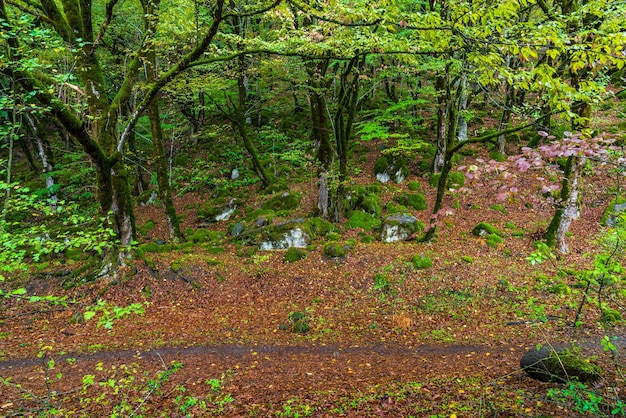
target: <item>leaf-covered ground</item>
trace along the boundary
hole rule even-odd
[[[67,307],[34,304],[18,299],[2,301],[0,331],[0,376],[6,380],[0,387],[0,416],[34,416],[45,410],[58,410],[62,416],[176,416],[245,416],[318,417],[481,416],[506,417],[575,416],[586,407],[608,414],[624,399],[624,381],[599,343],[608,334],[616,346],[624,348],[624,326],[619,322],[608,327],[600,326],[598,308],[585,304],[579,327],[572,326],[581,296],[573,276],[556,276],[556,269],[548,263],[532,266],[525,260],[552,215],[551,207],[539,201],[527,206],[522,199],[495,206],[490,189],[480,187],[467,194],[447,196],[447,205],[456,211],[444,220],[433,243],[360,243],[357,230],[345,230],[341,239],[358,238],[345,259],[327,259],[322,253],[323,242],[316,242],[303,261],[284,263],[284,251],[259,252],[247,258],[234,243],[223,243],[221,254],[202,244],[169,252],[148,254],[149,264],[140,259],[113,279],[103,278],[66,291],[69,298],[81,302]],[[605,376],[592,392],[532,380],[518,369],[522,353],[538,344],[575,345],[605,368]],[[571,253],[557,263],[575,269],[591,268],[603,211],[610,200],[608,176],[588,176],[584,184],[584,206],[581,219],[573,223],[569,240]],[[96,325],[103,312],[88,322],[72,321],[73,315],[100,299],[119,307],[141,302],[146,313],[118,318],[110,329]],[[234,221],[199,226],[194,210],[209,197],[199,194],[187,194],[177,201],[185,228],[209,228],[225,232]],[[60,272],[33,272],[26,284],[29,295],[62,294]],[[159,205],[138,208],[138,226],[155,219],[157,226],[140,237],[143,243],[166,238]],[[480,221],[488,221],[506,233],[504,242],[494,247],[469,232]],[[315,182],[305,182],[293,186],[306,195],[296,216],[307,215],[315,204]],[[416,254],[431,258],[433,266],[420,270],[411,261]],[[435,193],[425,178],[410,177],[421,182],[431,208]],[[298,315],[311,328],[304,335],[291,330]],[[406,185],[382,185],[383,200]],[[357,179],[362,183],[376,182],[368,167]],[[623,312],[623,299],[607,299],[613,307]],[[367,162],[374,162],[377,152],[373,146]],[[414,213],[427,222],[429,211]],[[594,401],[589,395],[603,396],[604,401]],[[258,196],[253,195],[248,203],[253,206]],[[385,282],[373,280],[377,273]]]

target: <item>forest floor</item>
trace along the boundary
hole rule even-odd
[[[0,377],[7,380],[0,387],[0,416],[45,416],[42,411],[59,411],[59,416],[152,416],[405,417],[523,417],[584,415],[576,410],[594,403],[589,394],[605,394],[594,406],[608,415],[619,399],[625,403],[625,383],[609,354],[603,352],[600,342],[607,334],[619,348],[626,345],[623,323],[601,326],[597,307],[586,303],[577,327],[573,325],[581,295],[575,277],[558,275],[554,264],[531,265],[526,259],[534,250],[532,244],[553,216],[551,206],[537,202],[530,207],[519,200],[495,207],[491,191],[484,187],[467,194],[446,197],[449,206],[458,198],[458,207],[445,220],[432,243],[357,243],[344,259],[325,259],[319,242],[303,261],[283,263],[284,251],[259,252],[250,257],[241,257],[237,245],[226,243],[219,254],[202,245],[151,255],[151,265],[140,261],[114,279],[103,278],[63,292],[63,277],[35,272],[25,284],[29,295],[63,294],[80,303],[54,306],[15,299],[2,301],[0,328]],[[605,375],[592,391],[530,379],[518,366],[523,353],[538,345],[576,346],[603,367]],[[571,252],[555,263],[575,270],[591,268],[601,232],[600,218],[611,198],[607,176],[589,176],[584,182],[584,204],[581,218],[573,223],[569,240]],[[110,329],[97,325],[98,320],[72,322],[72,316],[100,298],[119,308],[140,302],[146,312],[118,318]],[[141,243],[167,238],[159,205],[138,207],[138,226],[155,219],[157,226],[141,237]],[[176,201],[185,228],[200,228],[193,209],[208,196],[189,193]],[[507,233],[504,242],[493,248],[469,232],[480,221],[488,221]],[[296,185],[306,195],[296,216],[310,214],[315,202],[315,182]],[[293,313],[301,313],[311,330],[304,334],[290,332]],[[433,267],[417,270],[410,261],[418,253],[431,258]],[[411,177],[421,182],[431,208],[435,192],[425,178]],[[375,287],[373,276],[382,273],[388,285]],[[624,313],[622,301],[608,296],[606,301]],[[358,181],[376,182],[366,168]],[[342,239],[357,237],[358,230],[345,230]],[[383,185],[383,194],[404,186]],[[208,226],[226,232],[226,222]],[[414,215],[427,222],[428,210]],[[108,309],[109,318],[124,313]],[[367,157],[373,163],[376,151]]]

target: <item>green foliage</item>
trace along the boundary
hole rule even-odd
[[[116,321],[132,314],[144,315],[145,309],[144,304],[136,303],[123,307],[112,305],[103,300],[99,300],[96,305],[85,307],[84,318],[86,322],[97,316],[98,316],[98,326],[101,326],[106,329],[111,329],[115,321]]]
[[[106,227],[107,220],[96,216],[83,208],[77,203],[41,198],[27,188],[15,184],[9,185],[0,180],[0,193],[6,194],[7,189],[11,189],[9,200],[5,202],[3,215],[0,219],[0,271],[12,271],[23,268],[28,261],[36,262],[52,257],[58,257],[68,250],[80,248],[83,253],[94,253],[101,254],[114,244],[115,234],[111,229]]]
[[[473,262],[473,258],[470,256],[461,256],[461,260],[465,262],[465,263],[472,264]]]

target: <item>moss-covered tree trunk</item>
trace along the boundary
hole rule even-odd
[[[357,54],[347,62],[341,71],[337,105],[334,115],[334,127],[335,142],[339,163],[338,179],[336,192],[331,194],[331,205],[335,222],[339,222],[343,216],[343,209],[341,204],[344,194],[344,183],[347,178],[349,142],[352,134],[352,130],[356,114],[360,83],[359,76],[365,62],[366,54],[361,55]]]

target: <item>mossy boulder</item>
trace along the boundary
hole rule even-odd
[[[287,250],[284,257],[283,262],[288,263],[292,263],[307,258],[307,254],[306,251],[300,248],[292,247],[291,247],[287,249]]]
[[[373,216],[372,214],[357,210],[353,210],[355,211],[350,212],[348,220],[345,224],[345,228],[361,228],[367,231],[379,228],[381,224],[381,220]]]
[[[480,237],[491,235],[497,235],[503,238],[503,233],[495,227],[489,223],[485,222],[481,222],[475,226],[471,231],[473,235]]]
[[[393,180],[397,183],[401,183],[405,180],[409,173],[408,165],[405,159],[400,157],[394,157],[382,156],[375,162],[374,169],[374,173],[377,179],[382,183],[386,183],[391,180]]]
[[[325,245],[323,251],[326,257],[335,259],[340,258],[345,258],[347,254],[348,247],[343,245],[341,242],[330,242]]]
[[[395,214],[386,217],[383,223],[381,234],[381,240],[388,243],[406,240],[415,233],[424,229],[424,224],[412,215],[406,214]]]
[[[323,237],[332,232],[336,231],[336,227],[331,223],[319,217],[315,217],[307,220],[307,224],[310,231],[313,236]]]
[[[548,382],[555,382],[564,383],[570,381],[578,381],[582,383],[592,383],[600,379],[602,375],[602,369],[590,359],[581,356],[578,352],[560,347],[552,347],[543,346],[536,347],[526,352],[520,361],[521,368],[531,377],[537,380]]]

